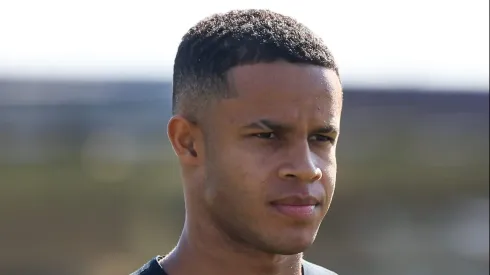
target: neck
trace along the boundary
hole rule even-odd
[[[173,251],[163,259],[161,263],[168,274],[173,275],[201,274],[205,275],[209,274],[218,275],[230,274],[243,275],[247,274],[268,275],[301,275],[301,265],[302,253],[293,255],[283,255],[271,254],[247,247],[232,240],[214,226],[197,224],[194,226],[186,221],[182,234],[177,245]]]

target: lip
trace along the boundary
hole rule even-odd
[[[270,203],[273,208],[280,213],[294,219],[304,220],[308,220],[314,217],[320,205],[320,200],[312,196],[300,197],[302,196],[291,196],[278,200],[274,201]]]

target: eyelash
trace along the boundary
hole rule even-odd
[[[263,132],[265,133],[261,133],[253,134],[253,136],[263,139],[273,139],[270,137],[263,137],[265,136],[276,135],[275,133],[269,132]]]
[[[253,134],[253,136],[263,139],[275,139],[269,136],[273,135],[276,136],[276,134],[272,132],[263,132],[265,133],[261,133]],[[335,139],[331,137],[324,135],[314,135],[318,137],[325,140],[316,140],[314,141],[323,142],[328,142],[326,141],[333,143],[335,142]]]

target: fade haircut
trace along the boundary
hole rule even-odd
[[[338,74],[338,69],[331,53],[322,40],[304,25],[290,17],[267,10],[249,9],[251,10],[235,10],[225,13],[213,15],[199,22],[184,35],[178,49],[174,65],[172,107],[173,114],[179,114],[196,123],[201,110],[207,105],[210,100],[216,100],[233,97],[235,92],[228,86],[226,74],[231,68],[242,65],[250,65],[260,63],[269,63],[282,60],[287,62],[300,64],[315,65],[334,70]]]

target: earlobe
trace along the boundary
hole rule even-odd
[[[198,153],[196,148],[197,134],[197,130],[195,125],[185,118],[178,115],[171,118],[168,124],[167,129],[167,133],[175,153],[181,162],[186,163],[190,165],[194,165],[197,163]]]

